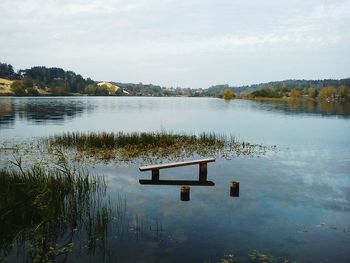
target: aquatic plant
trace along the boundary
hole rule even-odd
[[[93,132],[87,133],[74,132],[70,133],[66,133],[49,137],[45,141],[51,149],[54,147],[62,147],[74,149],[86,156],[97,157],[103,160],[117,159],[124,160],[131,160],[139,158],[150,161],[160,159],[175,159],[194,156],[218,156],[228,158],[233,155],[259,156],[274,148],[237,140],[235,137],[222,135],[213,133],[189,134],[177,134],[165,132],[157,132],[125,133],[121,132],[117,133],[105,133],[107,132],[97,133]]]
[[[236,261],[233,254],[227,254],[223,256],[218,263],[234,263]]]
[[[252,260],[256,262],[267,263],[271,263],[275,262],[275,258],[271,255],[266,253],[261,252],[257,250],[252,250],[251,252],[250,250],[249,256]]]
[[[56,170],[46,170],[40,165],[35,165],[28,169],[23,169],[21,157],[12,162],[17,169],[0,169],[0,220],[1,224],[0,241],[0,256],[5,259],[14,246],[24,244],[27,252],[27,260],[35,262],[53,262],[57,257],[66,256],[73,246],[73,237],[78,228],[84,225],[90,225],[95,229],[99,228],[101,232],[106,232],[107,221],[110,217],[110,207],[104,204],[99,197],[105,193],[105,185],[104,178],[91,175],[87,172],[69,167],[63,156]],[[102,216],[105,221],[98,225],[94,220]],[[103,216],[99,215],[103,210]]]
[[[93,255],[98,248],[98,256],[110,257],[113,253],[109,246],[109,233],[113,233],[113,237],[130,239],[132,237],[136,238],[161,239],[163,228],[161,223],[157,220],[153,222],[140,215],[134,215],[127,212],[126,198],[119,195],[113,197],[113,203],[107,193],[107,186],[103,175],[92,175],[85,171],[69,164],[65,155],[61,154],[55,169],[48,169],[41,164],[35,164],[26,169],[21,157],[17,158],[5,169],[0,169],[0,262],[5,261],[9,255],[15,254],[19,261],[34,262],[65,262],[69,254],[73,249],[82,250],[86,249],[88,254]]]
[[[244,262],[248,262],[269,263],[288,263],[288,262],[292,263],[296,263],[298,262],[294,260],[290,260],[286,257],[275,257],[272,255],[253,249],[255,250],[250,250],[248,254],[246,256],[242,255],[238,258],[233,254],[232,253],[226,254],[218,260],[214,262],[219,263],[225,263]],[[209,260],[206,260],[202,263],[210,263],[213,261]]]

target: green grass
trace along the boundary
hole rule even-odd
[[[92,233],[96,233],[95,229],[99,229],[99,233],[107,231],[106,221],[110,219],[109,206],[104,205],[100,198],[105,192],[106,187],[104,178],[91,175],[85,171],[74,169],[68,166],[63,157],[55,170],[45,170],[41,165],[35,165],[28,169],[23,169],[22,160],[19,158],[14,161],[11,169],[0,169],[0,220],[1,224],[0,239],[0,258],[5,258],[16,244],[25,247],[29,261],[40,262],[53,262],[56,257],[67,253],[72,249],[74,233],[84,225],[89,225]],[[65,242],[59,242],[65,236]]]
[[[159,132],[125,133],[121,132],[117,133],[107,133],[103,132],[99,133],[92,132],[88,133],[72,132],[74,133],[66,133],[49,137],[46,141],[50,148],[61,147],[78,150],[84,156],[97,157],[101,159],[108,160],[114,159],[131,160],[139,158],[150,161],[160,159],[175,159],[196,156],[216,156],[229,158],[233,155],[259,156],[264,154],[271,148],[258,144],[254,144],[238,140],[234,137],[227,136],[210,133],[203,133],[198,135],[192,134],[177,134],[165,132]]]

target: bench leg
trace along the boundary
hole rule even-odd
[[[206,181],[207,179],[207,163],[203,163],[199,164],[199,181]]]
[[[159,169],[155,169],[153,170],[152,171],[152,181],[159,181]]]

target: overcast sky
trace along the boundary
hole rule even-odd
[[[97,80],[152,83],[167,86],[206,88],[214,84],[240,85],[287,79],[314,79],[350,77],[350,1],[292,0],[288,1],[282,0],[225,0],[147,0],[136,1],[132,0],[0,0],[0,61],[10,63],[17,69],[26,68],[36,65],[61,67]]]

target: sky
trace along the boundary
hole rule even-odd
[[[350,0],[343,1],[339,0],[326,1],[318,0],[244,0],[138,0],[0,0],[0,62],[12,64],[16,70],[35,66],[60,67],[97,80],[153,84],[176,87],[207,88],[212,85],[227,84],[235,86],[289,79],[308,79],[343,78],[350,77]]]

